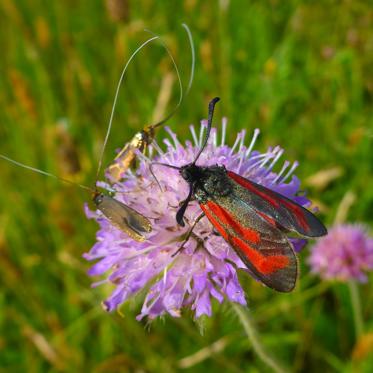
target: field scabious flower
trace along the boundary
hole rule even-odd
[[[366,229],[363,225],[344,224],[337,225],[330,229],[327,236],[320,238],[312,249],[309,262],[312,272],[318,274],[322,278],[328,280],[338,280],[342,281],[355,280],[362,283],[367,281],[366,271],[373,270],[373,238],[369,237]]]
[[[173,256],[182,244],[190,227],[202,211],[196,201],[190,203],[185,215],[186,227],[180,227],[176,222],[175,216],[181,202],[188,195],[189,187],[176,170],[164,167],[155,167],[156,176],[162,188],[162,192],[149,170],[150,160],[139,153],[139,164],[136,171],[127,171],[122,182],[109,186],[117,192],[115,198],[129,205],[152,221],[153,229],[144,242],[135,242],[114,227],[97,211],[86,210],[88,217],[96,219],[100,226],[97,236],[97,242],[90,251],[83,256],[88,260],[99,260],[90,270],[89,274],[95,276],[108,273],[108,278],[96,284],[104,282],[111,283],[116,288],[104,303],[106,311],[115,310],[124,302],[143,290],[148,289],[138,319],[145,317],[152,319],[165,314],[178,317],[184,307],[193,309],[196,319],[202,315],[211,315],[211,301],[213,297],[220,303],[226,300],[246,305],[246,299],[237,277],[237,269],[246,267],[222,237],[216,235],[210,222],[205,217],[197,224],[183,251]],[[217,129],[213,128],[208,145],[198,160],[199,165],[211,166],[216,164],[223,165],[228,169],[280,193],[304,206],[310,205],[308,199],[303,195],[298,195],[300,184],[299,179],[293,174],[298,162],[291,164],[285,161],[279,173],[274,173],[273,168],[283,154],[283,149],[277,146],[262,153],[252,150],[260,131],[255,130],[249,146],[245,146],[245,130],[239,133],[232,148],[225,144],[226,128],[226,120],[223,120],[222,135],[218,143]],[[167,127],[169,138],[164,139],[165,151],[155,141],[151,148],[150,158],[155,161],[181,166],[192,162],[201,146],[206,124],[203,121],[199,135],[194,127],[190,127],[193,141],[187,141],[184,146],[179,142],[176,135]],[[292,240],[297,251],[305,244],[304,240]]]

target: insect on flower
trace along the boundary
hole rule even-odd
[[[111,224],[135,240],[140,242],[146,239],[145,234],[152,231],[152,226],[149,220],[143,215],[131,207],[119,201],[112,196],[114,190],[107,190],[106,193],[100,192],[97,186],[97,182],[102,166],[104,153],[111,130],[115,107],[122,81],[126,71],[130,63],[137,53],[152,41],[159,39],[159,36],[153,36],[140,45],[132,54],[124,67],[119,81],[117,87],[115,97],[109,122],[103,146],[102,147],[97,169],[96,180],[93,188],[80,184],[76,183],[53,174],[27,165],[16,161],[4,155],[0,154],[0,158],[10,162],[18,166],[59,180],[63,182],[75,185],[92,193],[93,197],[93,201],[98,210],[109,220]],[[176,70],[177,66],[167,47],[161,43],[171,58]],[[180,85],[181,81],[177,70]]]
[[[133,138],[127,143],[123,147],[116,157],[112,165],[109,165],[108,172],[114,181],[119,181],[127,170],[132,166],[136,159],[136,151],[144,153],[155,137],[156,130],[171,118],[183,102],[183,90],[179,73],[176,65],[169,51],[168,53],[172,60],[178,77],[180,90],[180,95],[179,100],[174,109],[163,119],[157,123],[146,126],[142,130],[135,134]],[[186,30],[189,40],[192,58],[190,77],[186,92],[186,96],[189,92],[194,78],[195,52],[192,35],[187,25],[183,23],[182,27]],[[163,45],[166,50],[167,50],[167,46]]]
[[[193,199],[197,200],[202,211],[193,224],[183,244],[174,255],[180,252],[190,237],[196,225],[205,215],[216,230],[235,251],[252,275],[270,288],[282,292],[289,292],[294,289],[297,277],[298,269],[297,259],[292,246],[285,233],[291,231],[306,237],[317,237],[325,235],[327,231],[325,227],[311,212],[282,195],[228,170],[223,166],[218,165],[206,167],[195,165],[207,144],[211,130],[214,107],[220,98],[214,98],[209,105],[207,131],[202,145],[193,162],[180,167],[154,162],[151,166],[160,165],[178,170],[183,179],[189,184],[189,193],[176,214],[177,223],[181,226],[185,225],[183,218],[189,203]]]

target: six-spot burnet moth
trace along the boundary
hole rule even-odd
[[[297,277],[298,267],[297,259],[292,246],[287,237],[288,232],[294,232],[306,237],[318,237],[327,234],[325,226],[308,210],[286,197],[263,186],[255,183],[219,165],[207,167],[200,166],[196,164],[208,141],[211,129],[214,107],[220,98],[214,98],[209,105],[207,130],[204,142],[193,162],[180,167],[154,162],[153,165],[160,165],[177,169],[182,177],[190,186],[189,194],[177,212],[176,219],[179,225],[184,226],[183,217],[191,199],[197,200],[201,208],[202,212],[193,225],[186,239],[188,240],[194,227],[202,217],[206,216],[216,230],[235,251],[252,275],[270,288],[282,292],[289,292],[294,289]]]

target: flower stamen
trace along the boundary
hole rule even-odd
[[[225,144],[226,133],[227,123],[228,121],[226,117],[223,117],[222,122],[222,133],[221,142],[221,146],[224,146]]]
[[[272,184],[278,183],[277,182],[288,167],[289,167],[290,163],[290,162],[286,160],[284,163],[282,168],[276,177],[275,177],[271,183]]]
[[[254,133],[250,144],[246,151],[245,156],[246,158],[249,157],[255,144],[258,137],[260,133],[260,131],[257,127],[254,131]]]
[[[194,143],[195,146],[198,146],[199,142],[198,143],[197,135],[195,129],[193,125],[190,125],[189,128],[192,135],[192,136]]]
[[[264,175],[267,176],[272,170],[274,166],[282,155],[284,151],[283,149],[280,149],[275,157],[271,163],[268,167]]]
[[[295,161],[290,169],[286,175],[281,179],[281,183],[284,183],[293,173],[298,166],[300,164],[296,161]],[[279,182],[280,184],[280,181]]]

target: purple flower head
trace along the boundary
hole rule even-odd
[[[319,239],[312,249],[309,259],[309,263],[313,273],[319,274],[321,278],[328,280],[334,279],[342,281],[355,280],[366,283],[367,279],[366,271],[373,270],[373,239],[369,237],[365,228],[361,225],[343,224],[345,225],[337,225],[329,230],[328,235]]]
[[[162,192],[149,170],[150,159],[138,153],[140,161],[137,171],[127,171],[123,182],[111,184],[116,191],[115,198],[129,205],[152,221],[153,229],[144,242],[136,242],[114,227],[98,211],[92,212],[87,209],[87,217],[96,219],[100,226],[97,236],[97,242],[84,257],[88,260],[99,260],[90,270],[89,274],[94,276],[107,274],[106,279],[98,283],[107,282],[113,284],[114,290],[104,303],[106,311],[112,311],[146,287],[148,289],[138,320],[146,316],[151,319],[167,313],[175,317],[180,316],[183,307],[193,309],[196,319],[202,315],[211,315],[211,301],[213,297],[220,303],[226,300],[246,305],[245,296],[237,277],[237,269],[246,267],[222,237],[215,234],[213,227],[206,217],[196,225],[191,239],[187,242],[183,251],[173,256],[184,241],[186,235],[194,221],[201,214],[201,209],[196,201],[191,201],[184,217],[187,226],[181,227],[177,224],[175,216],[180,204],[188,195],[189,187],[176,170],[154,165],[154,171],[162,188]],[[239,132],[232,148],[225,144],[226,122],[224,118],[222,126],[222,136],[218,141],[217,130],[213,127],[208,144],[198,161],[198,165],[211,166],[217,164],[282,194],[304,206],[309,206],[309,200],[303,195],[296,195],[299,190],[300,182],[293,174],[298,162],[291,164],[286,160],[278,173],[272,170],[284,152],[280,147],[269,148],[264,154],[253,149],[260,130],[255,130],[249,146],[245,146],[245,131]],[[203,120],[199,134],[190,126],[193,141],[187,141],[184,146],[179,142],[176,135],[167,127],[169,137],[164,140],[165,150],[154,141],[150,149],[150,158],[155,161],[177,166],[182,166],[193,161],[201,146],[206,124]],[[292,240],[296,250],[300,250],[305,240]]]

